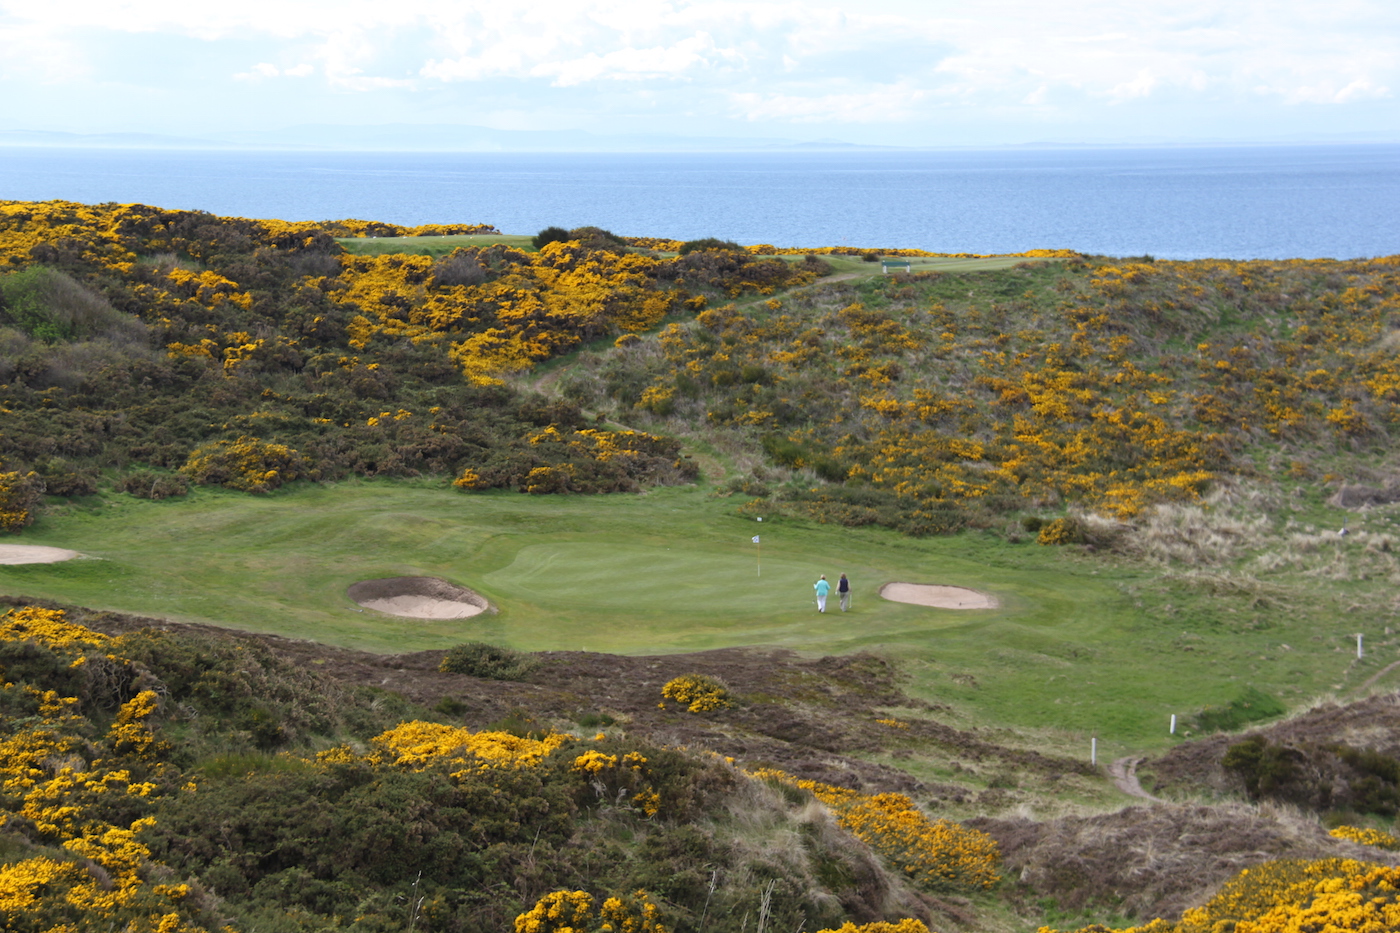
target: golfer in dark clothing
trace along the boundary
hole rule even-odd
[[[846,574],[842,573],[839,579],[837,589],[839,596],[841,611],[845,612],[849,609],[851,597],[850,584]]]

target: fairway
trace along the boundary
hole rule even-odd
[[[1181,621],[1163,623],[1127,594],[1153,574],[1076,557],[1072,552],[975,532],[916,540],[882,528],[851,528],[772,518],[761,524],[736,512],[741,502],[694,487],[654,489],[643,495],[533,496],[502,492],[465,494],[428,482],[354,481],[289,488],[262,498],[200,486],[187,498],[152,502],[115,494],[58,505],[14,543],[72,548],[84,556],[64,563],[0,566],[0,587],[6,594],[305,639],[387,653],[440,648],[475,639],[531,650],[585,650],[640,655],[752,645],[782,647],[813,654],[870,650],[900,661],[912,695],[957,706],[982,721],[1049,729],[1072,743],[1096,733],[1104,749],[1164,744],[1166,718],[1231,700],[1246,683],[1297,703],[1349,675],[1343,652],[1280,654],[1269,647],[1285,639],[1301,645],[1307,636],[1280,628],[1265,632],[1217,630],[1180,650]],[[345,593],[356,582],[396,576],[431,576],[477,591],[499,610],[467,619],[407,620],[360,608]],[[894,581],[970,587],[999,599],[999,607],[964,612],[880,600],[879,587]],[[832,579],[844,571],[854,583],[854,608],[843,615],[832,598],[824,615],[815,609],[812,584],[822,572]]]
[[[498,244],[533,252],[532,235],[491,234],[463,234],[444,236],[377,237],[356,237],[338,238],[337,242],[349,253],[356,255],[406,254],[439,256],[446,255],[458,248],[477,247],[486,247]]]

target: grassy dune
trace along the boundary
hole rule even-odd
[[[739,645],[777,645],[804,652],[875,651],[900,660],[912,678],[911,693],[956,707],[970,721],[1048,730],[1046,741],[1071,752],[1097,734],[1104,752],[1165,744],[1167,717],[1229,702],[1248,684],[1295,702],[1379,671],[1393,650],[1378,631],[1372,657],[1358,665],[1348,653],[1354,619],[1327,625],[1303,616],[1258,629],[1230,625],[1243,606],[1240,598],[1162,587],[1153,572],[979,533],[915,540],[881,528],[847,529],[790,519],[759,523],[736,513],[737,498],[716,498],[700,487],[659,489],[640,496],[536,497],[508,493],[460,494],[435,485],[366,481],[296,488],[258,498],[200,488],[185,501],[146,502],[110,494],[61,507],[25,533],[24,542],[77,548],[89,558],[64,564],[0,567],[0,589],[11,593],[388,652],[438,648],[476,638],[533,650],[587,650],[632,654],[673,653]],[[408,621],[358,609],[345,595],[346,586],[369,577],[434,575],[478,590],[499,607],[499,613],[460,621]],[[1001,609],[963,613],[891,603],[877,597],[879,585],[895,580],[963,585],[992,592],[1002,600]],[[853,614],[815,612],[811,584],[820,572],[849,574],[856,584]],[[761,577],[750,537],[763,536]],[[1176,601],[1164,618],[1162,601]],[[1290,641],[1304,650],[1280,651]]]

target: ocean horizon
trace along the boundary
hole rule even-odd
[[[1400,253],[1400,144],[1175,147],[1171,148],[659,153],[429,153],[0,148],[0,199],[138,203],[224,215],[294,220],[367,219],[406,224],[470,222],[492,224],[505,233],[533,233],[547,226],[599,226],[624,235],[692,239],[709,236],[788,247],[848,246],[988,254],[1061,247],[1091,254],[1187,259],[1362,258]]]

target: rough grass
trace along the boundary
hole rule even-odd
[[[1080,914],[1087,918],[1127,916],[1141,923],[1156,917],[1177,918],[1183,909],[1200,903],[1237,872],[1272,857],[1315,858],[1336,856],[1339,847],[1314,818],[1284,805],[1227,803],[1208,807],[1188,804],[1129,808],[1114,813],[1088,817],[1068,817],[1040,824],[1014,819],[973,821],[973,825],[997,838],[1002,847],[1006,873],[1016,876],[1048,905],[1068,915]],[[1369,849],[1364,857],[1386,861],[1390,857]],[[1361,855],[1359,846],[1345,854]]]

